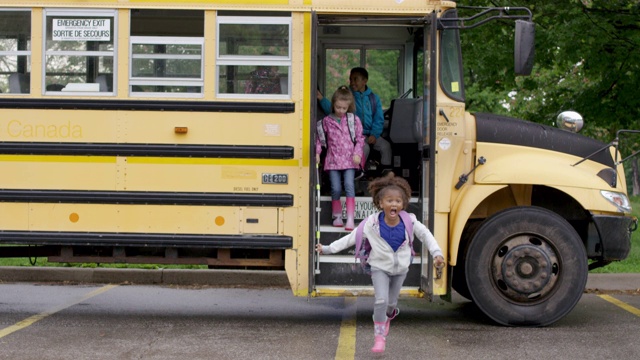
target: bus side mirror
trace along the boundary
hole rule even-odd
[[[535,50],[535,23],[523,20],[516,20],[515,29],[514,69],[516,75],[530,75],[533,67]]]

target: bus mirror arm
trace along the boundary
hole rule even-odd
[[[626,133],[639,134],[640,130],[629,130],[623,129],[617,131],[615,139],[598,150],[580,160],[571,166],[576,166],[587,160],[591,158],[595,155],[613,146],[615,149],[615,156],[614,163],[612,167],[613,175],[610,186],[615,188],[617,185],[617,166],[627,160],[636,156],[640,154],[640,150],[634,152],[630,155],[618,161],[619,146],[621,133]]]
[[[456,190],[459,190],[468,180],[469,175],[473,173],[477,167],[486,163],[486,159],[482,156],[479,156],[477,164],[468,172],[470,173],[460,175],[459,179],[455,187]]]
[[[505,19],[516,20],[524,20],[532,23],[532,14],[531,10],[525,7],[486,7],[458,6],[457,9],[463,9],[480,10],[477,14],[464,18],[443,18],[439,19],[440,28],[445,29],[471,29],[485,24],[494,20],[501,20]],[[498,13],[497,15],[493,15],[493,13]]]
[[[632,133],[639,134],[640,130],[629,130],[623,129],[617,131],[616,137],[614,141],[610,144],[615,146],[616,148],[616,160],[615,164],[616,166],[622,163],[631,158],[636,157],[639,153],[640,155],[640,150],[634,152],[630,155],[619,161],[617,161],[618,149],[619,141],[619,137],[621,133]]]

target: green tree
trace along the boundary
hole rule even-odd
[[[525,5],[532,10],[533,20],[536,24],[536,64],[530,77],[516,77],[513,72],[513,21],[494,21],[475,29],[461,31],[463,54],[465,58],[465,75],[467,102],[471,111],[486,111],[503,114],[545,124],[552,124],[557,114],[564,110],[574,110],[582,114],[585,120],[583,134],[607,142],[612,140],[619,129],[639,129],[640,99],[636,94],[640,81],[640,0],[575,0],[551,2],[542,0],[527,1],[485,0],[462,0],[457,5],[512,7]],[[621,150],[626,156],[638,147],[637,136],[625,135]],[[478,11],[470,9],[460,9],[460,15],[464,16]]]

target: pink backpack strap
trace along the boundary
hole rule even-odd
[[[399,213],[401,220],[403,221],[406,230],[409,235],[409,244],[411,249],[412,255],[416,256],[415,255],[415,252],[413,248],[413,240],[414,236],[413,229],[413,223],[410,216],[408,212],[407,212],[403,210]]]
[[[356,257],[359,255],[362,248],[363,230],[365,224],[368,219],[368,217],[367,217],[360,222],[356,229],[356,240],[355,251]]]

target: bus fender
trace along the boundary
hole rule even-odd
[[[492,185],[472,185],[469,184],[461,189],[460,193],[451,208],[450,219],[451,227],[449,241],[449,247],[450,265],[456,266],[461,236],[467,222],[473,212],[481,202],[492,194],[508,186],[502,184]]]

